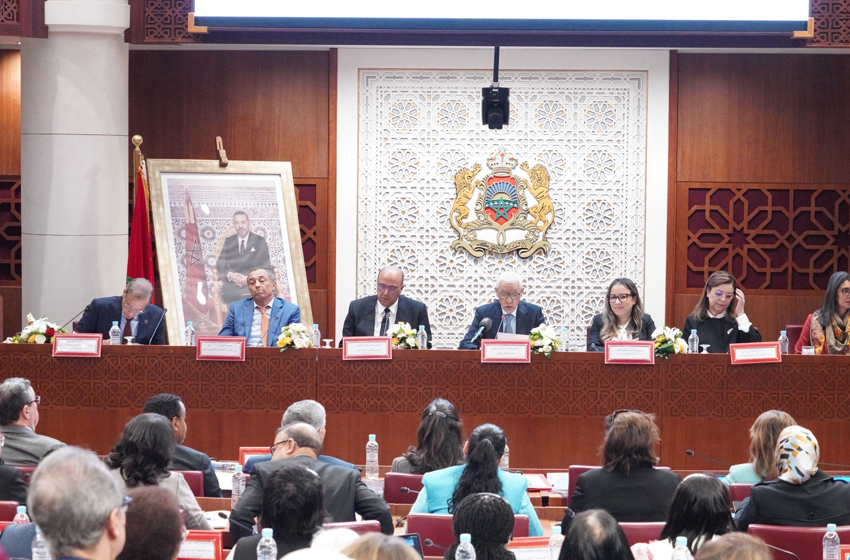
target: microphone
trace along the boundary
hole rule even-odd
[[[732,464],[715,458],[697,453],[691,450],[686,450],[686,454],[689,456],[693,456],[698,457],[703,459],[730,467],[732,466]]]
[[[791,556],[797,560],[801,560],[799,556],[793,552],[783,549],[777,547],[769,544],[765,543],[769,548],[788,555]]]
[[[430,539],[424,539],[426,540],[422,541],[426,546],[438,548],[439,550],[446,551],[447,547],[440,546]]]
[[[479,323],[479,327],[470,342],[473,345],[479,337],[482,336],[485,331],[489,329],[492,325],[492,320],[488,317],[484,317]]]
[[[245,529],[249,530],[252,535],[257,534],[253,527],[250,527],[238,521],[239,520],[232,519],[232,517],[228,517],[225,513],[220,511],[218,512],[218,516]]]
[[[71,323],[78,317],[83,313],[89,309],[90,305],[89,303],[83,310],[82,310],[73,317],[61,327],[60,328],[60,329],[64,329],[67,325]]]
[[[850,469],[850,465],[844,464],[840,464],[824,462],[818,461],[818,466],[823,465],[835,467],[839,467],[847,469]]]
[[[152,333],[148,344],[150,345],[162,321],[162,320],[167,312],[167,308],[162,308],[163,313],[160,318],[157,324]]]
[[[419,491],[413,490],[407,487],[400,487],[399,491],[400,490],[403,493],[411,493],[418,494],[421,492]]]
[[[499,326],[497,330],[498,332],[502,332],[502,325],[504,324],[505,314],[501,315],[500,322]]]

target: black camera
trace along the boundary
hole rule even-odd
[[[486,87],[482,89],[482,124],[486,125],[491,129],[502,129],[504,125],[509,124],[509,111],[510,107],[509,98],[509,88],[497,87]]]

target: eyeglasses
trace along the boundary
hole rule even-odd
[[[611,420],[613,421],[619,414],[627,412],[642,414],[643,414],[643,412],[639,410],[627,409],[619,409],[615,411],[614,411],[611,416]]]
[[[5,442],[5,436],[2,434],[0,434],[0,447],[4,446]]]
[[[610,295],[608,299],[610,303],[616,303],[617,301],[622,302],[624,302],[634,296],[631,294],[621,294],[617,295]]]
[[[500,292],[496,294],[500,300],[509,301],[513,301],[517,300],[521,297],[521,293],[510,293]]]
[[[132,306],[125,302],[124,304],[123,302],[123,307],[126,311],[131,312],[138,314],[143,314],[144,312],[144,308],[142,309],[138,309]]]
[[[271,454],[274,455],[276,448],[288,442],[291,438],[278,442],[275,443],[271,446],[269,448]]]
[[[734,293],[724,293],[721,291],[715,291],[714,294],[717,298],[724,299],[731,299],[734,297]]]
[[[41,397],[39,396],[34,396],[36,397],[32,400],[26,403],[27,407],[28,406],[34,403],[38,405],[41,403]]]
[[[850,296],[850,288],[843,288],[839,290],[840,295],[845,296],[845,297]]]
[[[396,286],[390,286],[383,284],[379,283],[377,286],[378,290],[382,292],[387,291],[391,294],[395,294],[400,288]]]
[[[119,509],[123,509],[127,507],[133,500],[133,498],[128,496],[124,496],[122,499],[122,503],[118,506]]]

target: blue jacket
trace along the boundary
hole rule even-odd
[[[251,332],[255,304],[251,297],[233,302],[230,306],[225,322],[219,334],[221,336],[240,336],[248,338]],[[268,346],[275,346],[283,327],[292,323],[300,322],[300,309],[295,305],[283,299],[275,297],[272,302],[268,335]]]
[[[409,513],[448,513],[448,503],[451,498],[460,477],[466,465],[459,465],[427,473],[422,477],[423,487]],[[503,486],[499,493],[512,507],[514,514],[520,514],[527,515],[529,519],[529,536],[543,536],[543,530],[527,492],[528,483],[525,477],[499,469],[497,474]]]
[[[502,310],[500,302],[497,300],[491,303],[481,306],[476,309],[473,321],[459,345],[459,349],[479,349],[481,339],[496,339],[502,320]],[[516,317],[515,333],[529,335],[531,330],[546,322],[541,307],[521,300],[514,313]],[[485,317],[489,317],[492,322],[491,327],[473,344],[471,340],[479,327],[479,323]]]
[[[246,460],[243,471],[246,474],[252,474],[253,470],[258,463],[266,462],[272,460],[272,455],[270,454],[252,456]],[[317,460],[323,463],[336,466],[340,466],[359,470],[356,465],[346,462],[331,456],[323,455],[318,455]]]

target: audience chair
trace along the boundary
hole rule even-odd
[[[360,535],[368,534],[373,532],[377,533],[381,533],[381,526],[379,521],[375,520],[363,520],[365,521],[325,523],[321,526],[326,530],[337,529],[349,529]]]
[[[734,483],[729,486],[729,491],[730,499],[733,503],[736,502],[740,502],[744,500],[750,496],[753,484]]]
[[[423,475],[419,474],[398,473],[394,472],[387,472],[384,476],[384,498],[387,503],[406,504],[413,504],[423,487],[422,479]],[[408,488],[409,492],[402,491],[402,488]]]
[[[569,472],[567,504],[564,505],[568,507],[576,488],[577,480],[580,475],[592,469],[601,468],[600,466],[576,465],[570,465]],[[653,467],[660,470],[671,471],[670,467],[661,466],[657,466]]]
[[[22,478],[27,486],[29,486],[31,481],[32,476],[34,472],[37,467],[33,466],[15,466],[21,473]]]
[[[789,340],[789,352],[794,354],[794,349],[798,340],[800,337],[802,332],[803,326],[802,324],[789,324],[785,326],[786,334]]]
[[[800,560],[822,560],[822,540],[827,527],[790,527],[756,524],[750,524],[748,528],[748,533],[765,541],[768,545],[791,552],[798,556]],[[850,542],[850,526],[839,526],[836,530],[842,543]],[[780,558],[780,553],[774,550],[774,558]],[[781,556],[791,558],[783,554]]]
[[[659,540],[661,532],[665,526],[665,522],[620,522],[619,524],[626,536],[630,546],[639,543],[648,543],[654,541]]]
[[[190,489],[195,497],[204,497],[203,473],[201,471],[187,470],[175,470],[174,472],[182,473]]]
[[[420,535],[424,556],[443,556],[447,548],[456,541],[452,529],[452,514],[410,514],[407,519],[407,533],[416,533]],[[515,515],[513,537],[528,537],[529,521],[527,515]],[[430,544],[425,542],[430,540]]]
[[[5,521],[12,522],[17,512],[17,508],[20,504],[15,501],[0,501],[0,521]]]

